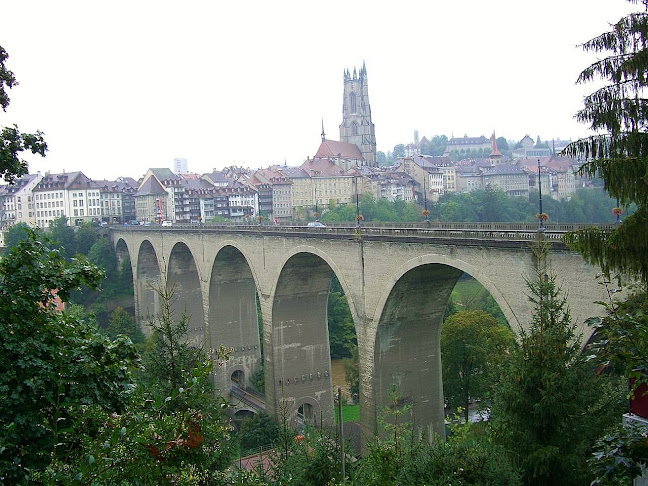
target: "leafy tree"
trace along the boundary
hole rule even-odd
[[[52,221],[51,227],[49,229],[49,236],[54,242],[62,247],[67,257],[72,258],[77,252],[77,247],[74,229],[68,225],[68,217],[62,215]]]
[[[328,299],[327,310],[329,334],[329,341],[331,358],[343,358],[351,356],[351,350],[357,346],[357,342],[355,328],[348,303],[338,279],[335,276],[332,281]]]
[[[94,223],[86,222],[77,229],[75,233],[75,247],[77,252],[85,255],[89,255],[90,250],[93,245],[99,238],[98,226]]]
[[[466,423],[468,419],[470,399],[488,398],[495,378],[493,371],[496,366],[515,345],[515,337],[508,327],[500,325],[494,317],[482,311],[462,311],[451,316],[444,322],[441,334],[441,347],[444,383],[444,395],[449,401],[451,407],[462,405]]]
[[[502,153],[510,151],[509,145],[507,139],[504,137],[497,137],[496,140],[498,148]]]
[[[545,265],[546,250],[543,245],[538,245],[538,275],[533,281],[528,281],[529,299],[535,310],[528,330],[520,329],[520,347],[514,351],[502,371],[500,381],[495,391],[491,417],[492,428],[495,440],[507,449],[521,469],[525,484],[534,485],[560,485],[585,484],[591,479],[585,459],[600,430],[614,422],[623,409],[623,402],[602,386],[606,383],[595,376],[594,371],[580,352],[580,340],[570,316],[565,297],[560,295],[555,275],[548,275]]]
[[[346,383],[347,383],[351,397],[355,400],[359,395],[360,376],[359,367],[359,352],[356,345],[351,351],[351,357],[343,359],[343,365]]]
[[[120,307],[118,307],[111,313],[109,322],[106,328],[106,334],[110,337],[114,339],[121,335],[127,336],[134,343],[142,343],[145,339],[144,335],[132,316]]]
[[[133,384],[128,367],[136,362],[137,356],[131,344],[124,339],[112,341],[98,334],[94,326],[77,318],[74,314],[62,313],[57,310],[55,296],[65,301],[72,290],[84,285],[96,288],[102,275],[101,271],[82,258],[67,260],[39,230],[29,230],[27,239],[12,248],[0,262],[0,323],[2,363],[0,369],[0,426],[4,432],[0,440],[0,481],[12,484],[30,480],[31,475],[44,470],[54,460],[66,455],[78,445],[79,435],[75,420],[80,404],[103,410],[122,411],[131,397]]]
[[[77,422],[86,432],[78,449],[73,451],[66,460],[56,462],[49,473],[50,482],[71,483],[73,479],[84,484],[101,485],[124,484],[218,484],[237,451],[229,432],[229,422],[223,414],[224,402],[214,399],[211,385],[214,362],[227,358],[222,349],[216,350],[213,358],[205,355],[201,350],[189,347],[186,341],[186,315],[176,322],[172,311],[174,295],[174,288],[156,288],[160,299],[161,313],[150,320],[154,333],[143,361],[146,367],[140,375],[132,399],[121,413],[110,412],[92,407],[78,407]]]
[[[588,262],[600,265],[605,271],[617,271],[626,274],[639,276],[645,283],[648,278],[648,164],[648,135],[646,128],[648,120],[645,108],[646,101],[642,96],[648,84],[645,74],[648,64],[646,57],[648,41],[648,13],[644,11],[630,14],[620,19],[610,30],[583,44],[586,52],[605,53],[604,57],[585,69],[580,75],[577,82],[584,83],[601,80],[606,84],[585,98],[584,108],[577,113],[576,117],[580,122],[587,123],[597,134],[570,144],[565,150],[566,154],[587,160],[580,169],[581,174],[601,177],[609,194],[623,206],[633,203],[637,206],[636,212],[624,219],[622,224],[612,230],[589,229],[569,235],[566,240],[571,246],[581,252]],[[631,3],[645,3],[630,0]]]
[[[486,312],[495,318],[501,326],[508,326],[508,322],[498,304],[488,291],[476,280],[468,274],[464,274],[459,280],[452,291],[445,314],[445,319],[460,311],[471,311],[476,310]]]
[[[5,232],[4,238],[6,247],[11,248],[18,245],[22,241],[28,238],[29,227],[26,223],[17,223],[9,227]]]
[[[245,418],[242,422],[237,435],[239,439],[242,452],[253,450],[276,443],[280,436],[281,430],[279,423],[265,412],[260,412],[249,418]]]
[[[21,133],[17,125],[1,127],[0,138],[0,173],[6,182],[13,183],[15,179],[28,173],[28,163],[21,157],[21,153],[27,151],[44,156],[47,149],[47,145],[44,140],[42,132],[38,131],[34,134]],[[9,56],[5,49],[0,46],[0,106],[5,113],[10,101],[7,90],[12,88],[18,84],[13,72],[8,69],[5,64]]]
[[[376,155],[377,159],[377,162],[378,166],[384,166],[388,165],[387,157],[385,153],[381,151],[378,151]]]
[[[394,148],[392,155],[392,156],[394,160],[405,157],[405,148],[404,144],[397,144]]]

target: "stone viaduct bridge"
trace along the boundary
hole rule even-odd
[[[222,345],[232,349],[231,357],[214,376],[216,388],[225,394],[233,381],[244,388],[245,380],[264,362],[266,406],[269,414],[293,420],[300,414],[313,423],[333,424],[334,419],[334,391],[332,386],[327,323],[327,300],[331,279],[335,273],[347,297],[356,330],[359,350],[361,429],[364,442],[377,434],[377,417],[383,407],[389,405],[388,391],[393,384],[413,407],[413,420],[429,437],[445,435],[440,346],[440,332],[447,301],[459,277],[466,272],[480,282],[496,300],[515,333],[529,324],[533,310],[527,298],[526,279],[534,279],[536,259],[530,245],[539,238],[536,225],[483,223],[458,225],[440,224],[416,228],[352,227],[319,228],[215,225],[160,227],[123,227],[111,229],[111,237],[119,258],[130,257],[135,285],[135,305],[138,322],[144,327],[148,316],[159,313],[159,297],[152,288],[159,285],[175,286],[174,309],[178,317],[185,309],[189,319],[189,340],[210,350]],[[589,333],[582,321],[601,311],[592,303],[607,298],[596,279],[598,269],[586,264],[578,254],[567,249],[559,237],[576,226],[549,225],[541,237],[552,246],[547,262],[562,289],[568,293],[571,313],[587,340]],[[263,328],[261,337],[258,324],[257,300],[260,304]]]

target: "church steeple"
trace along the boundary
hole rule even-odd
[[[354,144],[358,146],[368,166],[376,166],[376,150],[375,127],[371,120],[371,112],[368,95],[368,85],[366,67],[364,61],[359,71],[354,67],[352,76],[347,68],[344,72],[343,119],[340,127],[340,141]]]
[[[325,140],[325,134],[323,120],[322,118],[322,128],[321,137],[323,143]]]

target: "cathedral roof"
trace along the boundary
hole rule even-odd
[[[357,145],[350,143],[338,141],[324,139],[321,143],[319,148],[314,158],[323,158],[332,157],[345,159],[364,160],[361,152]]]
[[[312,177],[340,176],[344,176],[348,175],[344,169],[343,169],[330,159],[324,158],[307,159],[299,168],[303,170]]]

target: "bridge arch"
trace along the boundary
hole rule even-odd
[[[257,304],[257,286],[253,272],[246,257],[239,248],[228,244],[219,249],[212,263],[208,292],[208,329],[207,336],[209,349],[213,349],[222,345],[230,350],[230,359],[224,362],[222,368],[215,375],[216,389],[229,390],[231,383],[230,377],[236,370],[242,373],[246,380],[261,367],[261,345],[259,332]]]
[[[200,284],[201,280],[198,267],[191,251],[185,242],[178,241],[174,244],[171,250],[166,271],[166,292],[173,292],[169,303],[175,320],[187,317],[187,340],[193,346],[200,347],[204,346],[204,315],[202,293]]]
[[[123,238],[119,238],[115,244],[115,251],[119,267],[121,267],[126,260],[130,261],[131,260],[128,246],[126,242]]]
[[[317,415],[317,423],[334,424],[334,413],[327,315],[328,295],[333,274],[333,270],[326,258],[301,247],[301,251],[291,251],[283,263],[273,293],[270,331],[266,354],[266,400],[278,415],[285,414],[289,420],[296,420],[299,407],[307,404],[310,411]],[[275,385],[268,387],[269,382]]]
[[[376,405],[370,410],[366,410],[367,420],[365,427],[375,427],[377,416],[384,407],[394,406],[394,400],[401,404],[410,402],[415,423],[424,426],[425,435],[432,440],[435,435],[445,437],[445,425],[440,343],[441,328],[448,300],[457,280],[466,272],[483,285],[492,295],[512,325],[517,321],[510,306],[494,284],[476,267],[466,262],[443,255],[431,254],[411,259],[405,262],[392,274],[378,303],[374,317],[373,335],[366,341],[368,348],[361,352],[361,359],[367,359],[373,382],[361,384],[361,390],[375,399],[364,402]]]
[[[162,270],[160,266],[157,253],[152,243],[148,240],[144,240],[140,243],[137,253],[136,268],[134,282],[135,286],[137,321],[142,326],[142,330],[146,335],[150,335],[151,330],[146,324],[150,317],[157,315],[160,309],[160,303],[159,294],[154,290],[161,285],[162,279]]]

